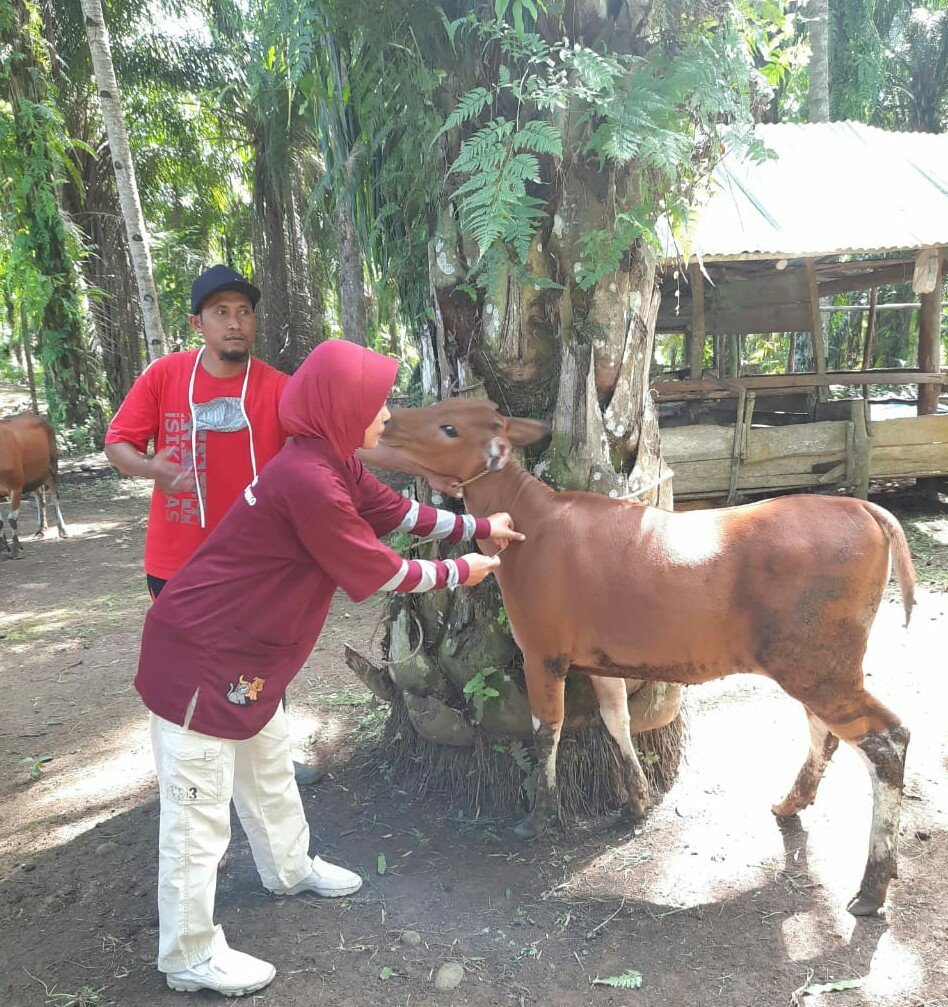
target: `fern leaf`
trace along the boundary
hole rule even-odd
[[[550,123],[541,119],[528,121],[514,136],[512,142],[515,149],[523,149],[556,156],[562,156],[562,137],[560,131]]]
[[[605,978],[597,978],[592,981],[592,985],[603,985],[616,988],[629,989],[636,989],[642,986],[643,978],[642,974],[635,970],[630,969],[619,975],[612,976]]]
[[[460,98],[458,104],[448,118],[438,134],[441,135],[471,119],[477,116],[492,99],[492,94],[483,87],[476,87]]]

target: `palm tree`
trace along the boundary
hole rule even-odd
[[[99,103],[109,145],[138,291],[149,359],[153,360],[164,354],[164,335],[148,240],[122,107],[121,96],[115,74],[108,31],[99,0],[81,0],[84,22],[97,84]]]
[[[809,0],[807,7],[811,53],[809,68],[809,122],[828,122],[830,117],[829,61],[829,0]]]
[[[936,133],[948,128],[948,10],[917,7],[907,16],[896,20],[890,34],[886,105],[898,128]]]
[[[537,5],[521,0],[490,5],[393,3],[329,6],[331,30],[345,23],[348,103],[356,112],[360,206],[368,233],[391,251],[400,235],[407,251],[386,261],[371,240],[363,246],[373,269],[398,283],[407,322],[415,327],[420,351],[420,397],[486,393],[508,413],[553,419],[553,440],[538,466],[554,485],[622,494],[644,488],[642,498],[670,506],[670,486],[661,456],[656,412],[646,389],[658,300],[653,222],[661,206],[674,217],[683,211],[690,180],[703,169],[720,117],[741,115],[738,36],[721,5],[711,22],[669,3],[608,5],[608,16],[577,2]],[[400,600],[391,617],[386,671],[351,661],[377,692],[393,701],[388,759],[431,787],[470,784],[470,801],[517,791],[529,762],[523,745],[531,730],[515,650],[496,596],[489,587],[448,597]],[[632,698],[633,719],[639,728],[671,724],[642,738],[660,787],[674,777],[680,747],[679,688],[647,685]],[[619,796],[601,761],[589,755],[597,729],[564,751],[565,792],[575,797],[574,807],[600,807]],[[596,721],[595,702],[582,683],[570,691],[568,725],[575,732]],[[334,98],[307,77],[319,60],[303,57],[290,71],[311,100]],[[350,173],[339,171],[337,194],[353,187]]]

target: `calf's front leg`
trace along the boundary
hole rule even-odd
[[[531,710],[537,773],[534,803],[530,814],[513,830],[518,838],[529,839],[539,837],[545,830],[547,821],[556,808],[556,757],[564,718],[565,700],[565,680],[569,665],[566,658],[531,659],[524,654],[524,667],[528,698]]]

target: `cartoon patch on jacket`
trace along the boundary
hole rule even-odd
[[[236,686],[230,682],[227,694],[227,700],[236,705],[246,705],[250,702],[256,701],[265,684],[264,678],[255,677],[249,682],[241,675]]]

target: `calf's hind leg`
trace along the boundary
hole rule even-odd
[[[64,522],[60,506],[57,480],[54,474],[48,485],[49,492],[55,511],[58,534],[60,538],[65,538],[69,537]]]
[[[820,782],[827,766],[840,741],[812,711],[806,709],[810,733],[810,746],[807,758],[787,796],[779,803],[773,806],[772,811],[777,817],[789,817],[813,803]]]
[[[623,759],[624,783],[627,793],[627,808],[630,819],[636,821],[642,818],[649,803],[649,786],[631,740],[631,728],[626,682],[623,678],[589,676],[596,693],[603,722],[610,735],[619,747]]]
[[[44,538],[48,527],[46,508],[46,500],[44,487],[40,486],[34,492],[34,497],[37,515],[37,529],[33,538],[40,539]]]
[[[843,700],[835,702],[831,711],[814,704],[813,712],[823,720],[837,737],[854,746],[867,766],[872,783],[873,807],[868,858],[859,890],[847,908],[855,916],[873,915],[883,906],[890,881],[897,876],[897,847],[906,752],[910,733],[894,714],[861,687]]]

